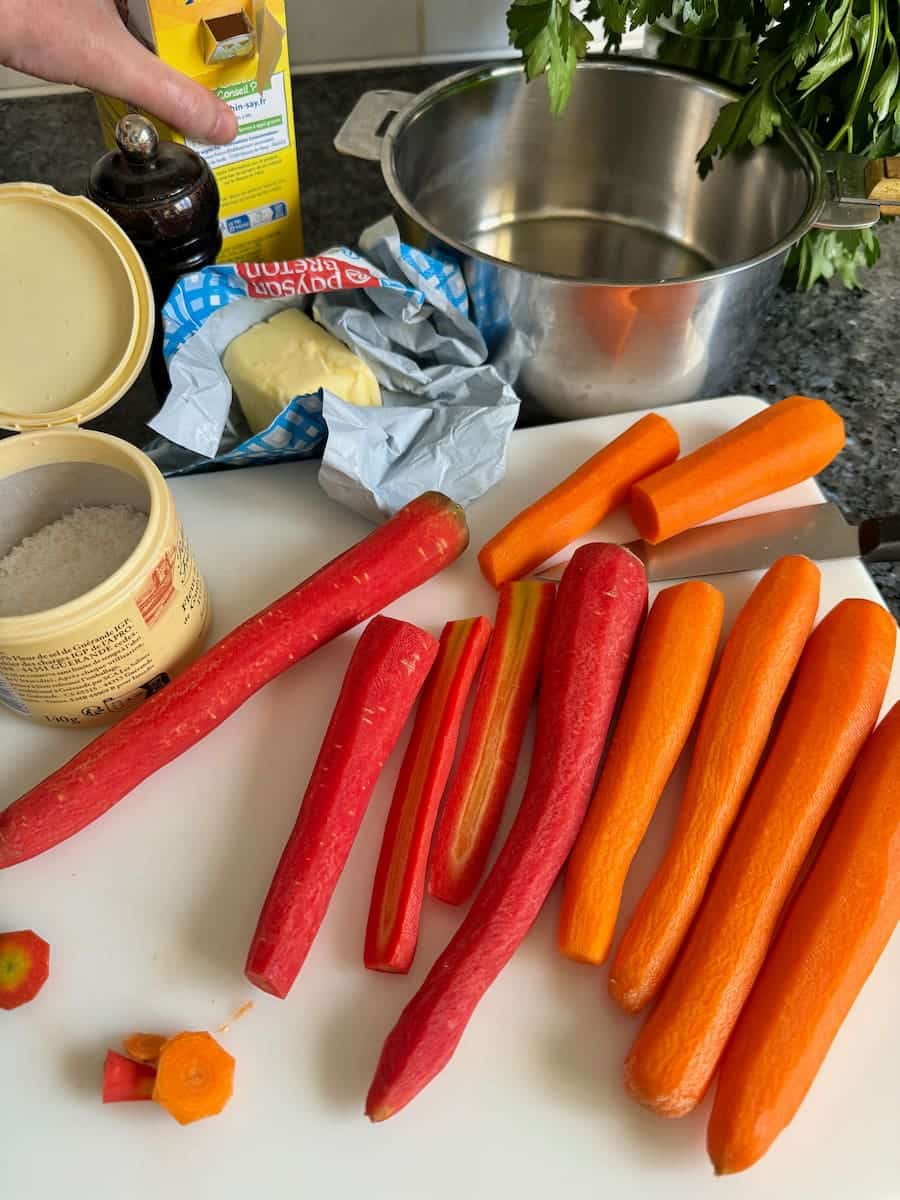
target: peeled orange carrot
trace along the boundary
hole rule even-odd
[[[799,395],[787,397],[676,462],[634,484],[629,500],[632,519],[642,538],[653,545],[748,502],[766,496],[811,477],[824,468],[841,450],[845,441],[843,421],[824,401]]]
[[[626,696],[592,804],[577,841],[567,871],[557,940],[562,953],[575,960],[597,964],[605,960],[612,940],[625,879],[659,799],[689,735],[701,703],[721,632],[724,604],[721,592],[707,583],[694,581],[661,590],[652,606],[639,642]]]
[[[873,602],[855,599],[842,601],[819,625],[804,650],[782,722],[676,966],[659,1001],[633,1045],[625,1066],[626,1087],[637,1100],[664,1116],[686,1115],[702,1100],[768,950],[780,914],[821,823],[876,720],[885,693],[894,654],[897,627],[888,611]]]
[[[674,834],[660,865],[634,913],[614,957],[609,983],[610,996],[626,1011],[637,1012],[655,997],[668,973],[700,905],[714,867],[756,771],[778,709],[815,620],[819,599],[820,571],[806,557],[790,556],[777,561],[760,581],[741,610],[728,637],[703,710]]]
[[[792,902],[725,1053],[708,1130],[708,1149],[718,1174],[742,1171],[757,1161],[796,1114],[850,1008],[888,942],[900,917],[900,704],[896,704],[871,737],[857,760],[850,786],[817,859]]]
[[[594,455],[555,488],[520,513],[484,545],[478,557],[482,573],[494,587],[527,574],[579,537],[587,533],[615,508],[625,502],[632,483],[675,461],[679,452],[679,437],[669,422],[652,412],[640,419],[618,437]]]
[[[182,1032],[166,1042],[160,1052],[152,1098],[163,1107],[182,1125],[220,1113],[232,1096],[235,1061],[208,1032]]]
[[[155,1065],[158,1060],[160,1052],[167,1039],[161,1035],[141,1033],[134,1033],[123,1039],[123,1049],[130,1058],[139,1063]]]

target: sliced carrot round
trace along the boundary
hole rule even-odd
[[[140,1033],[129,1034],[123,1041],[123,1048],[126,1054],[133,1060],[139,1063],[156,1065],[161,1051],[167,1040],[163,1035]]]
[[[49,975],[50,946],[31,930],[0,933],[0,1009],[11,1010],[34,999],[45,983]]]
[[[179,1123],[185,1124],[220,1113],[232,1095],[235,1060],[208,1032],[183,1032],[167,1041],[160,1051],[153,1099],[166,1109]]]

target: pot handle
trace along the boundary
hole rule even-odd
[[[819,153],[828,188],[826,202],[815,224],[817,228],[843,230],[867,228],[875,224],[882,215],[900,215],[900,158],[895,157],[867,160],[860,156],[837,152]]]
[[[365,92],[359,99],[351,112],[344,122],[334,140],[334,147],[341,154],[362,159],[376,161],[380,159],[384,131],[395,114],[403,109],[414,98],[412,93],[382,89]]]

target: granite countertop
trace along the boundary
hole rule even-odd
[[[806,295],[780,291],[773,302],[747,365],[735,377],[728,391],[777,399],[797,391],[825,398],[845,418],[849,442],[840,457],[821,477],[829,497],[839,502],[851,519],[900,511],[900,340],[896,318],[900,302],[900,222],[881,226],[882,262],[865,277],[865,290],[853,293],[821,286]],[[294,107],[300,156],[306,249],[313,253],[341,243],[353,244],[361,229],[391,209],[378,164],[343,158],[332,147],[334,135],[362,92],[375,87],[416,92],[453,72],[452,66],[433,66],[300,76],[294,80]],[[90,166],[104,151],[91,97],[75,95],[0,102],[0,182],[27,180],[44,182],[67,192],[83,192]],[[128,436],[128,429],[139,428],[157,406],[146,380],[94,426]],[[873,574],[896,616],[900,617],[900,572],[892,565],[873,567]]]

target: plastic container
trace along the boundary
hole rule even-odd
[[[207,589],[179,522],[170,490],[155,465],[137,449],[109,435],[79,430],[49,430],[8,439],[0,444],[0,553],[4,554],[25,537],[78,506],[126,504],[149,515],[146,528],[135,550],[107,580],[75,599],[51,609],[22,616],[0,618],[0,702],[20,714],[55,726],[80,727],[110,721],[163,685],[198,654],[208,629],[210,612]]]
[[[99,416],[119,400],[136,380],[148,356],[154,328],[153,296],[146,270],[134,246],[112,218],[86,198],[63,195],[41,184],[0,184],[0,377],[0,427],[15,430],[79,424]]]
[[[124,440],[77,428],[113,405],[133,385],[149,354],[154,325],[153,295],[147,273],[135,248],[112,218],[90,201],[35,184],[0,185],[0,246],[4,268],[0,297],[0,427],[21,432],[0,442],[0,554],[77,507],[127,504],[148,515],[147,527],[134,551],[105,581],[76,598],[46,611],[0,618],[0,704],[43,725],[78,728],[110,721],[159,688],[199,653],[211,618],[207,590],[180,525],[169,486],[150,458]]]

